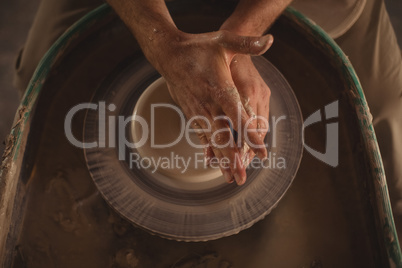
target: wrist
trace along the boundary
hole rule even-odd
[[[182,41],[186,38],[186,34],[175,27],[173,28],[155,28],[146,38],[145,42],[140,42],[140,45],[144,54],[150,63],[161,73],[164,67],[167,58],[177,52],[179,46]]]
[[[146,37],[146,41],[145,43],[148,48],[157,49],[162,49],[170,45],[171,44],[179,41],[182,40],[185,33],[181,31],[174,25],[162,25],[159,27],[154,27],[146,34],[145,39]]]

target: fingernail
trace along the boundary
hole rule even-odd
[[[235,179],[238,185],[242,185],[244,182],[244,181],[237,173],[235,174],[234,175]]]
[[[262,39],[265,43],[266,41],[266,45],[268,46],[268,49],[272,44],[274,39],[272,35],[268,34],[264,36],[263,35]]]
[[[225,179],[228,183],[232,183],[233,182],[233,178],[230,172],[226,170],[224,170],[223,173]]]

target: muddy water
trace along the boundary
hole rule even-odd
[[[114,212],[103,200],[94,185],[86,167],[83,151],[71,145],[64,135],[64,118],[70,108],[79,103],[89,101],[94,91],[104,78],[111,73],[120,62],[136,53],[136,46],[129,34],[119,22],[114,20],[100,24],[102,31],[95,25],[91,31],[81,39],[79,47],[72,44],[64,53],[45,84],[37,106],[28,143],[31,167],[27,179],[26,212],[17,248],[14,267],[44,268],[49,267],[207,267],[253,267],[383,267],[380,258],[383,253],[375,235],[374,217],[371,212],[370,205],[367,166],[362,151],[354,109],[348,99],[346,87],[338,72],[331,64],[330,58],[315,47],[314,41],[305,39],[302,32],[291,30],[294,25],[285,19],[281,19],[272,30],[276,41],[267,56],[286,77],[297,95],[304,118],[333,101],[339,100],[340,115],[334,122],[339,122],[340,138],[339,167],[333,168],[321,162],[306,152],[293,185],[274,211],[263,220],[237,235],[214,241],[194,243],[177,242],[159,238],[133,226]],[[325,151],[325,122],[309,127],[306,131],[306,143],[321,152]],[[179,12],[177,21],[188,26],[197,24],[201,31],[205,26],[196,15],[183,17]],[[84,113],[80,112],[73,121],[74,134],[81,139]],[[212,14],[206,9],[208,22],[216,23],[220,19],[211,19]],[[200,9],[194,8],[193,12],[200,13]]]

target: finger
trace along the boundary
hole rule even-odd
[[[256,113],[254,113],[254,109],[253,108],[255,103],[253,102],[254,98],[252,99],[249,98],[251,97],[241,95],[241,92],[239,87],[239,92],[241,101],[245,111],[249,118],[252,118],[256,116]],[[243,161],[246,158],[245,154],[252,150],[250,150],[250,148],[247,143],[243,140],[242,140],[237,141],[239,142],[241,146],[240,149],[240,153]]]
[[[214,147],[211,141],[212,132],[215,131],[210,127],[213,123],[213,119],[209,116],[209,112],[203,111],[198,111],[203,113],[203,116],[200,115],[194,116],[189,120],[193,120],[195,122],[191,125],[198,131],[196,132],[202,144],[207,145],[204,148],[204,155],[206,159],[206,165],[210,165],[211,162],[216,160],[225,179],[228,183],[232,183],[234,180],[232,173],[229,166],[224,166],[220,164],[224,156],[219,148]],[[195,120],[196,117],[199,120]]]
[[[218,43],[223,47],[228,49],[236,53],[245,54],[256,55],[260,55],[266,52],[271,46],[274,40],[272,35],[268,34],[260,37],[242,36],[233,33],[228,31],[222,31],[218,39]]]
[[[245,141],[257,155],[261,159],[265,158],[267,154],[264,144],[257,132],[257,125],[256,118],[250,117],[247,113],[241,102],[239,94],[235,86],[230,86],[220,90],[216,90],[212,96],[215,102],[221,107],[223,111],[230,119],[230,121],[236,131],[237,131],[241,141],[245,140]]]
[[[194,119],[198,117],[193,116],[190,120],[190,124],[192,128],[193,128],[203,147],[204,156],[206,165],[209,165],[210,160],[215,156],[212,149],[209,145],[209,141],[207,137],[205,132],[202,130],[208,129],[208,128],[207,124],[202,127],[201,126],[202,120],[196,120]]]
[[[212,147],[208,144],[208,146],[204,148],[204,154],[207,166],[208,165],[210,165],[210,161],[214,156],[215,158],[215,155]]]
[[[270,98],[271,92],[267,85],[263,82],[265,84],[261,85],[266,88],[265,93],[257,104],[257,126],[258,132],[261,138],[264,139],[266,135],[269,130],[269,108]]]
[[[215,156],[224,177],[226,181],[230,183],[233,182],[233,173],[229,166],[227,167],[221,164],[223,158],[225,157],[220,148],[218,148],[212,144],[211,139],[211,134],[217,130],[213,128],[214,124],[214,121],[211,114],[212,107],[211,106],[212,100],[206,100],[194,99],[194,103],[198,103],[198,105],[190,106],[189,109],[191,109],[191,113],[197,115],[201,120],[197,120],[198,124],[204,129],[209,129],[212,125],[212,131],[204,131],[205,136],[202,135],[200,137],[204,139],[203,142],[205,142],[204,138],[206,137],[209,143],[211,149],[207,149],[207,154],[212,150],[213,155]],[[212,160],[213,157],[209,158]],[[216,111],[216,106],[215,109]]]
[[[222,115],[222,111],[221,113],[215,113],[214,118],[213,133],[211,137],[211,142],[213,147],[219,148],[224,157],[221,161],[225,160],[227,165],[228,164],[233,175],[238,185],[242,185],[246,180],[246,173],[245,168],[238,149],[235,142],[228,122],[229,118],[226,116]]]
[[[250,99],[249,97],[241,97],[242,102],[246,112],[250,118],[254,118],[256,117],[257,109],[256,99],[254,98]],[[252,159],[254,158],[255,154],[250,148],[248,144],[245,142],[243,142],[240,152],[244,166],[247,168]],[[257,128],[257,132],[261,139],[261,136],[258,131],[258,120],[255,127]]]
[[[259,136],[264,140],[267,133],[269,129],[269,120],[268,122],[269,114],[269,104],[264,102],[262,102],[258,104],[257,115],[257,128]]]
[[[247,169],[248,166],[253,158],[254,158],[255,154],[245,142],[240,149],[240,151],[241,159],[245,168]]]
[[[211,150],[213,150],[215,156],[214,157],[218,163],[221,171],[226,182],[230,183],[234,182],[234,177],[232,173],[228,163],[225,163],[223,159],[225,159],[220,149],[213,147],[213,145],[211,143],[210,146]]]
[[[217,161],[224,177],[227,182],[229,183],[233,182],[234,178],[230,168],[229,163],[225,163],[224,155],[223,154],[220,147],[214,139],[214,133],[218,133],[216,127],[213,127],[211,132],[207,132],[206,136],[208,139],[209,144],[208,149],[209,147],[212,151],[215,157],[215,159],[211,158],[211,161]],[[210,125],[214,124],[215,123],[211,120]],[[222,140],[219,141],[222,142]],[[222,138],[217,138],[220,139]]]
[[[247,114],[250,118],[255,118],[257,113],[257,105],[255,99],[250,100],[250,97],[243,97],[242,95],[241,99],[243,107]]]

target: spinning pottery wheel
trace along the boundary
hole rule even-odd
[[[99,190],[110,205],[131,222],[146,229],[151,232],[167,238],[186,241],[201,241],[214,239],[238,233],[261,219],[273,209],[289,187],[297,171],[302,156],[302,117],[296,98],[284,77],[269,61],[262,57],[254,57],[254,63],[271,90],[270,113],[270,130],[265,139],[269,152],[267,161],[255,161],[247,171],[248,178],[246,184],[242,186],[226,183],[218,167],[208,167],[204,164],[202,149],[196,147],[198,140],[194,131],[185,137],[183,130],[185,122],[170,96],[165,82],[144,58],[138,58],[118,66],[115,72],[104,81],[93,97],[92,103],[104,103],[109,109],[106,116],[95,110],[89,110],[85,122],[84,142],[107,141],[117,145],[86,149],[85,153],[89,170]],[[101,122],[110,116],[128,118],[133,115],[131,122],[124,128],[108,121],[100,128]],[[165,148],[155,148],[155,144],[160,146],[175,142],[179,142]],[[162,161],[166,162],[164,167],[155,166]],[[107,130],[102,140],[102,128]],[[121,147],[122,140],[128,139]],[[284,119],[278,124],[278,118]],[[182,167],[187,162],[187,168]]]
[[[153,89],[162,93],[163,82],[144,58],[132,35],[108,6],[104,5],[84,17],[66,32],[54,45],[40,63],[18,110],[14,127],[10,134],[0,176],[0,267],[66,267],[212,267],[402,267],[402,259],[393,221],[381,159],[362,90],[349,61],[336,44],[317,26],[295,10],[289,9],[275,23],[269,31],[276,40],[264,58],[255,58],[258,69],[271,88],[270,122],[278,121],[276,130],[269,133],[266,140],[272,158],[286,157],[287,170],[298,164],[290,150],[294,150],[291,126],[296,126],[299,117],[279,121],[279,116],[299,115],[293,95],[280,72],[294,91],[304,119],[320,111],[323,119],[328,104],[338,101],[339,112],[337,117],[304,128],[305,144],[319,152],[325,152],[327,125],[339,125],[339,165],[335,167],[326,164],[308,153],[304,154],[292,185],[278,204],[279,199],[292,181],[292,175],[282,176],[280,168],[248,169],[248,182],[241,187],[223,182],[219,170],[199,168],[191,177],[168,168],[156,170],[130,167],[130,154],[136,153],[143,158],[157,155],[146,147],[131,148],[124,143],[120,151],[117,137],[120,115],[123,121],[134,114],[146,117],[150,106],[141,100],[156,98],[157,102],[170,103],[168,93],[152,95]],[[178,27],[184,31],[194,33],[216,30],[230,13],[230,1],[195,1],[170,1],[169,9]],[[78,104],[82,109],[71,119],[71,131],[77,141],[97,142],[99,149],[77,147],[66,137],[65,118]],[[138,140],[136,124],[128,120],[122,131],[129,143]],[[169,142],[178,128],[171,124],[166,127],[156,124],[155,131]],[[236,235],[228,236],[248,227],[268,213],[277,204],[269,216]],[[197,151],[175,150],[176,154],[194,155]],[[186,243],[177,240],[194,241],[224,237],[206,242]],[[90,102],[95,110],[81,106]],[[160,109],[162,115],[169,115]]]

